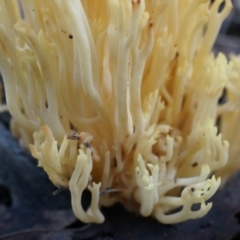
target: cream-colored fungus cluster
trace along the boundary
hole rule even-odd
[[[208,212],[212,204],[205,202],[213,196],[220,184],[220,179],[213,176],[214,172],[224,177],[236,170],[236,165],[227,165],[229,144],[224,139],[235,142],[235,130],[229,131],[229,123],[233,122],[236,127],[239,112],[233,111],[240,104],[239,91],[239,60],[235,57],[230,63],[222,53],[216,57],[210,52],[221,25],[231,9],[231,0],[226,0],[222,10],[220,7],[222,0],[175,0],[73,0],[69,1],[55,0],[22,0],[20,12],[17,0],[0,0],[0,69],[4,79],[8,107],[13,117],[12,130],[24,147],[30,145],[31,152],[56,186],[70,188],[73,211],[81,221],[101,223],[105,218],[99,210],[101,206],[108,206],[120,201],[127,209],[136,211],[145,216],[152,216],[163,223],[176,223],[189,219],[200,218]],[[91,205],[87,211],[82,208],[81,201],[82,193],[87,187],[92,195]],[[218,101],[225,89],[227,89],[228,102],[219,108]],[[239,148],[234,146],[229,158],[239,158]],[[221,130],[224,137],[217,131],[216,120],[221,115]],[[199,206],[198,210],[192,208],[195,203]]]
[[[222,183],[225,183],[232,174],[239,170],[240,166],[240,147],[239,149],[240,137],[239,125],[240,115],[240,56],[236,56],[232,55],[234,56],[230,56],[232,66],[230,74],[229,79],[226,83],[225,90],[225,104],[221,105],[218,109],[218,116],[221,120],[220,125],[220,130],[222,134],[224,139],[226,139],[229,143],[229,155],[227,164],[225,167],[218,170],[216,172],[217,175],[222,177]]]

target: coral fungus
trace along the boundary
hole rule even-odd
[[[8,108],[13,117],[11,128],[24,147],[30,145],[31,152],[56,186],[68,187],[71,193],[73,211],[81,221],[101,223],[105,220],[99,208],[121,202],[127,209],[136,211],[145,216],[152,216],[163,223],[177,223],[188,219],[199,218],[206,214],[213,204],[205,202],[217,191],[221,179],[214,176],[215,171],[219,176],[226,176],[229,144],[224,138],[231,142],[226,129],[225,119],[234,118],[232,110],[236,109],[239,101],[235,99],[233,93],[226,104],[219,107],[218,101],[225,89],[230,89],[228,95],[236,90],[232,71],[237,58],[229,62],[223,54],[214,56],[211,50],[222,23],[231,9],[231,1],[227,0],[222,7],[222,0],[161,0],[73,0],[69,1],[49,0],[21,0],[20,8],[16,0],[0,0],[0,68],[4,81]],[[81,205],[82,193],[87,187],[92,195],[91,204],[86,212]],[[218,116],[222,117],[223,137],[216,124]],[[200,205],[196,211],[191,208],[194,204]],[[100,194],[108,189],[110,194]]]

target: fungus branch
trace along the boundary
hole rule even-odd
[[[234,132],[238,127],[240,97],[239,93],[240,65],[239,57],[233,57],[229,62],[223,54],[215,56],[210,52],[221,25],[231,8],[231,0],[226,0],[223,9],[219,11],[222,1],[195,0],[197,1],[119,0],[73,0],[69,1],[47,0],[20,1],[24,17],[21,17],[18,1],[0,0],[0,68],[4,81],[8,108],[13,117],[11,125],[12,130],[24,146],[30,145],[30,151],[57,187],[70,188],[73,211],[81,221],[101,223],[105,220],[99,208],[120,202],[128,209],[137,211],[144,216],[153,216],[161,222],[170,224],[204,216],[211,209],[212,203],[206,203],[218,189],[221,180],[210,174],[215,173],[225,179],[240,166],[238,142],[240,135]],[[84,189],[89,189],[92,199],[89,209],[85,211],[80,203]],[[218,101],[225,90],[227,101],[220,107]],[[216,125],[217,117],[221,117],[221,128]],[[197,203],[199,210],[193,209]]]

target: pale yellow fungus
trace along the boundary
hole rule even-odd
[[[183,0],[81,0],[64,1],[60,0],[21,0],[22,17],[16,0],[0,0],[0,69],[4,79],[8,107],[13,117],[12,130],[24,147],[30,145],[31,152],[56,186],[70,187],[73,211],[81,221],[101,223],[105,220],[99,208],[121,202],[127,209],[136,211],[145,216],[152,216],[163,223],[175,223],[204,216],[213,205],[205,202],[214,195],[220,184],[220,177],[216,179],[212,172],[224,176],[234,170],[224,171],[224,167],[227,163],[229,143],[225,140],[235,141],[233,132],[227,129],[232,120],[236,126],[238,112],[233,112],[240,103],[238,84],[240,63],[238,58],[229,62],[223,54],[215,56],[210,52],[221,25],[231,9],[231,0],[226,0],[223,8],[220,12],[221,0]],[[88,188],[92,195],[91,204],[86,212],[81,205],[82,192]],[[227,104],[219,108],[218,101],[226,87],[229,97]],[[218,116],[222,116],[221,130],[223,134],[218,133],[216,122]],[[234,158],[239,155],[236,147],[229,155]],[[193,204],[199,204],[199,210],[192,210]]]
[[[225,88],[226,91],[225,96],[225,103],[221,105],[218,109],[218,116],[221,118],[220,125],[221,132],[224,138],[228,141],[230,145],[229,150],[229,158],[228,162],[224,168],[219,169],[216,173],[218,176],[222,176],[223,180],[222,182],[225,183],[228,178],[239,169],[240,165],[240,150],[239,146],[240,138],[240,131],[238,131],[239,127],[240,111],[240,56],[230,56],[232,66],[230,76]]]

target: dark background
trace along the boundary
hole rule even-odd
[[[213,206],[209,213],[203,218],[196,220],[190,220],[180,224],[172,225],[163,225],[151,218],[144,218],[133,213],[128,212],[119,204],[103,210],[106,219],[104,223],[100,225],[92,224],[87,225],[83,224],[77,220],[71,210],[70,195],[67,189],[56,195],[51,194],[57,189],[50,182],[42,169],[36,167],[36,162],[31,156],[28,151],[20,147],[17,140],[13,137],[9,131],[9,123],[10,117],[9,113],[5,112],[0,114],[0,240],[20,240],[25,239],[44,240],[49,239],[53,240],[61,239],[65,240],[90,239],[106,240],[115,239],[154,239],[189,240],[193,239],[200,240],[235,240],[240,239],[240,173],[238,173],[230,179],[225,187],[217,192],[211,200],[213,202]],[[235,53],[240,55],[240,0],[234,0],[234,9],[223,25],[213,50],[216,53],[220,51],[226,54]],[[83,199],[84,206],[87,206],[90,198],[89,194],[86,192]]]

